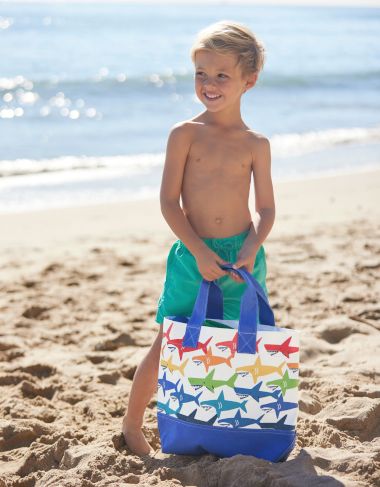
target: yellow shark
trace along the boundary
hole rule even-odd
[[[172,355],[171,357],[170,355],[168,360],[161,359],[160,363],[163,367],[167,367],[170,371],[171,372],[178,370],[183,377],[184,375],[184,369],[189,360],[190,359],[186,359],[183,363],[182,361],[179,365],[173,363],[172,360]]]
[[[282,378],[282,368],[286,363],[284,360],[279,366],[267,365],[262,364],[259,355],[254,364],[250,365],[243,366],[236,368],[236,372],[245,372],[250,373],[252,377],[255,385],[259,377],[271,374],[277,372]]]

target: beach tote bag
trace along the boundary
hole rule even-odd
[[[211,453],[221,457],[228,457],[238,454],[251,455],[274,462],[285,461],[295,444],[298,409],[298,385],[299,339],[298,332],[276,326],[273,312],[263,289],[255,278],[244,268],[234,269],[230,263],[220,267],[236,272],[247,284],[241,299],[239,320],[223,320],[223,298],[221,290],[216,281],[202,280],[191,317],[177,316],[165,316],[163,324],[163,335],[158,377],[157,400],[157,419],[162,451],[168,453],[195,455]]]

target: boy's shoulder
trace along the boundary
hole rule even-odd
[[[195,119],[185,119],[174,124],[171,128],[178,131],[184,131],[193,132],[199,130],[203,130],[208,128],[208,125],[203,121]]]
[[[265,135],[261,133],[253,131],[252,129],[248,129],[247,132],[248,134],[249,144],[251,148],[253,154],[259,154],[266,153],[270,152],[270,142],[269,138]]]
[[[247,133],[252,141],[255,142],[259,142],[257,143],[264,142],[265,144],[265,141],[269,142],[269,138],[265,135],[261,133],[255,131],[249,128],[247,129]]]
[[[187,120],[180,121],[172,125],[170,129],[172,131],[176,131],[178,132],[187,130],[187,131],[192,129],[198,125],[200,123],[193,120],[189,119]]]
[[[193,135],[196,123],[195,123],[190,120],[183,120],[172,125],[169,130],[169,138],[176,140],[180,143],[190,143]]]

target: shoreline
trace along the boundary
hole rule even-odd
[[[7,215],[19,215],[39,213],[49,211],[53,211],[81,209],[86,209],[103,206],[132,204],[141,202],[142,204],[152,202],[158,200],[159,196],[159,187],[156,194],[151,196],[138,196],[127,199],[106,202],[78,203],[74,203],[70,205],[48,208],[39,208],[11,210],[6,211],[0,207],[0,217]],[[360,174],[375,173],[380,171],[380,164],[370,164],[365,166],[356,168],[350,168],[335,170],[315,172],[308,174],[277,178],[276,180],[272,174],[273,186],[287,184],[326,179],[336,178]],[[12,178],[25,177],[23,176],[8,176]]]
[[[336,175],[328,175],[284,181],[273,181],[276,207],[276,217],[275,226],[267,238],[271,238],[273,231],[283,233],[294,232],[297,228],[291,224],[303,216],[309,219],[303,221],[303,230],[311,229],[314,225],[334,223],[343,219],[361,218],[365,212],[368,217],[380,218],[380,212],[377,202],[377,190],[380,185],[380,168],[376,170],[365,170]],[[138,234],[147,231],[146,215],[149,215],[149,228],[153,231],[175,236],[161,214],[158,195],[157,198],[148,198],[120,202],[98,203],[57,208],[4,213],[0,213],[0,226],[7,229],[0,242],[0,248],[12,241],[14,245],[17,239],[23,240],[27,229],[29,243],[34,245],[48,243],[49,237],[66,241],[77,238],[81,233],[89,233],[95,238],[110,234],[102,229],[96,222],[104,224],[108,230],[117,229],[119,219],[122,226],[127,224],[129,232]],[[249,201],[250,212],[254,212],[254,190],[252,183]],[[56,218],[60,218],[60,225],[54,225]],[[317,216],[316,211],[321,211],[321,217]]]

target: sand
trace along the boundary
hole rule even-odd
[[[0,215],[1,240],[0,251],[0,487],[9,486],[125,486],[129,485],[192,486],[371,486],[380,485],[380,389],[378,380],[380,333],[379,277],[380,273],[380,207],[379,202],[380,170],[338,176],[274,184],[277,210],[275,225],[264,244],[267,258],[269,299],[278,325],[301,330],[300,406],[297,445],[286,463],[274,464],[248,456],[220,459],[214,456],[192,457],[163,454],[160,450],[154,395],[146,411],[144,431],[155,450],[150,456],[138,457],[129,451],[122,438],[121,425],[135,369],[153,340],[158,326],[153,319],[164,279],[167,252],[176,238],[161,215],[158,200],[24,213]]]

